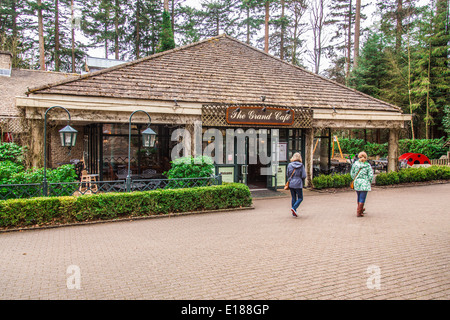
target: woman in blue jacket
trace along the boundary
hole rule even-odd
[[[302,158],[300,153],[295,153],[290,160],[290,162],[287,168],[287,177],[289,181],[289,187],[291,194],[292,199],[291,212],[294,217],[297,217],[297,209],[302,201],[303,199],[303,181],[306,177],[306,173],[305,168],[302,162]]]

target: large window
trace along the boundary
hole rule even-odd
[[[89,173],[99,173],[100,179],[105,181],[110,180],[125,179],[127,175],[128,163],[128,137],[129,124],[91,124],[84,127],[84,154],[85,166]],[[130,157],[130,167],[132,174],[132,178],[159,178],[163,177],[163,173],[170,169],[170,152],[175,142],[170,141],[171,133],[179,126],[159,125],[152,125],[151,127],[157,134],[155,147],[150,149],[142,147],[142,136],[141,132],[146,129],[146,125],[131,125],[131,132]]]

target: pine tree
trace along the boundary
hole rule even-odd
[[[378,32],[370,32],[367,40],[361,50],[358,66],[352,72],[351,77],[349,82],[350,86],[362,92],[377,98],[381,98],[384,81],[387,75],[387,68],[388,70],[387,62],[384,50],[385,50],[385,43],[382,34]]]
[[[161,52],[169,50],[175,48],[175,42],[174,40],[170,15],[168,11],[164,10],[162,20],[162,28],[160,38],[160,43],[157,52]]]
[[[0,3],[0,50],[9,51],[12,55],[12,64],[13,68],[29,68],[31,65],[31,59],[27,53],[35,47],[35,42],[31,33],[24,30],[34,30],[34,24],[28,10],[30,7],[25,0],[2,0]]]
[[[253,43],[252,38],[254,34],[258,32],[264,24],[264,13],[261,7],[261,0],[243,0],[240,9],[243,14],[243,18],[239,23],[239,28],[245,28],[245,42],[250,45],[256,45],[256,43]]]
[[[234,37],[239,37],[238,23],[239,19],[239,9],[238,11],[239,3],[235,0],[206,0],[201,3],[202,9],[199,13],[202,17],[201,24],[201,36],[204,38],[213,37],[223,33],[225,33]]]
[[[178,9],[178,17],[180,18],[175,20],[175,34],[178,35],[177,41],[180,45],[184,45],[195,42],[199,41],[201,38],[201,34],[198,27],[202,18],[198,10],[192,7],[188,6],[179,6]]]

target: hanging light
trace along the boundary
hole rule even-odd
[[[61,145],[64,147],[71,147],[75,146],[75,144],[77,136],[78,131],[73,128],[69,125],[68,125],[60,130],[59,130],[61,141]]]
[[[148,148],[152,148],[155,146],[156,136],[156,132],[154,132],[150,127],[146,127],[148,128],[142,132],[142,137],[143,147]]]

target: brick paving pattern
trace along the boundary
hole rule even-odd
[[[396,188],[376,188],[368,195],[365,218],[356,218],[356,197],[354,192],[320,193],[305,190],[305,199],[300,208],[300,216],[294,219],[290,213],[289,198],[254,200],[254,209],[183,216],[16,232],[0,233],[0,299],[228,299],[267,299],[433,299],[446,300],[450,298],[450,184]],[[79,268],[79,289],[70,287],[67,280],[75,275],[68,266]]]

